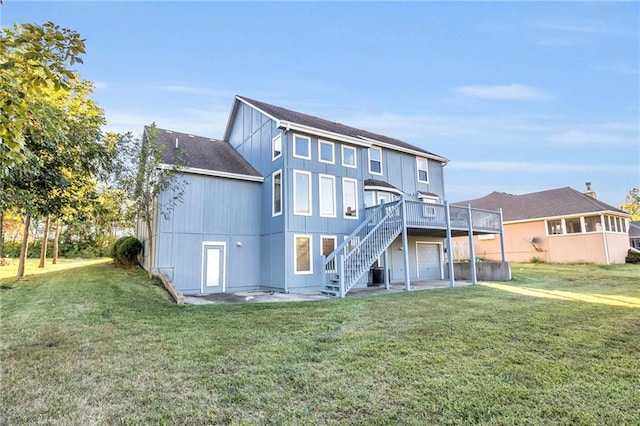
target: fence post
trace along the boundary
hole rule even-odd
[[[506,262],[506,254],[504,236],[503,216],[503,212],[501,207],[499,210],[500,230],[500,240],[501,250],[502,262]]]

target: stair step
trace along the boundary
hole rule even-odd
[[[339,291],[333,291],[325,289],[326,290],[322,290],[321,293],[331,296],[336,297],[340,296],[339,295]]]

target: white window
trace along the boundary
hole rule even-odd
[[[318,144],[318,155],[319,161],[325,163],[334,164],[335,161],[334,156],[334,143],[326,141],[322,141],[320,140]]]
[[[293,135],[294,153],[294,157],[305,159],[311,159],[310,138],[298,135]]]
[[[547,223],[547,231],[548,235],[560,235],[564,234],[562,223],[562,220],[558,219],[559,220],[548,220]]]
[[[295,244],[294,257],[294,274],[311,274],[313,270],[312,265],[312,235],[294,235]]]
[[[357,181],[353,179],[343,178],[342,182],[343,196],[343,205],[344,217],[350,219],[358,219],[358,204],[357,185]]]
[[[299,215],[312,216],[312,204],[311,173],[309,172],[294,170],[293,175],[294,209],[294,214]]]
[[[320,248],[322,256],[327,256],[334,252],[336,248],[336,243],[337,239],[336,236],[321,236],[321,248]],[[335,257],[327,266],[327,271],[336,271],[335,264]]]
[[[417,157],[417,159],[418,181],[424,183],[428,183],[429,179],[428,174],[428,160],[423,158]]]
[[[319,188],[320,210],[320,217],[336,217],[336,207],[335,184],[335,177],[333,176],[319,174]]]
[[[282,214],[282,193],[283,195],[282,186],[282,170],[275,171],[272,176],[272,216],[277,216]]]
[[[272,139],[272,160],[276,160],[277,158],[281,157],[282,153],[282,136],[283,135],[279,134],[277,136]]]
[[[565,219],[565,229],[567,234],[577,233],[581,233],[582,231],[581,221],[579,217],[577,218],[569,218]]]
[[[589,216],[584,218],[585,224],[585,232],[597,232],[602,230],[601,224],[601,220],[600,216]]]
[[[369,172],[372,174],[381,175],[383,174],[382,169],[382,150],[376,147],[372,147],[368,149],[369,159]]]
[[[356,148],[350,146],[342,145],[342,164],[344,167],[357,168],[356,152]]]

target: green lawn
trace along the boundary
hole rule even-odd
[[[0,424],[59,424],[413,424],[568,424],[640,424],[640,268],[635,265],[602,266],[586,265],[513,265],[514,281],[506,287],[479,286],[320,302],[269,304],[176,306],[165,292],[140,271],[116,269],[109,263],[84,264],[75,260],[17,282],[12,278],[0,278],[0,357],[2,366]],[[0,267],[1,276],[12,276],[11,267]]]

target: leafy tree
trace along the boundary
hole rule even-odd
[[[134,139],[131,133],[122,134],[117,136],[118,152],[126,154],[120,156],[118,178],[122,187],[127,188],[130,195],[131,205],[136,216],[146,227],[149,261],[147,267],[150,278],[153,273],[153,255],[155,248],[155,242],[153,236],[154,212],[166,219],[171,217],[172,210],[182,199],[186,182],[181,178],[180,167],[183,163],[183,158],[180,151],[172,160],[170,167],[164,167],[163,155],[164,147],[158,143],[156,123],[145,128],[142,138]]]
[[[640,190],[637,188],[632,188],[627,195],[623,203],[620,208],[626,212],[632,215],[631,221],[640,221]]]
[[[91,181],[104,168],[108,165],[110,152],[101,139],[101,127],[104,122],[103,111],[88,97],[92,90],[92,83],[76,79],[71,82],[68,89],[60,88],[56,89],[55,85],[42,89],[37,105],[38,120],[24,127],[25,158],[21,166],[10,169],[4,184],[10,188],[11,202],[25,215],[25,228],[33,217],[60,216],[64,208],[81,202],[79,188]],[[18,269],[18,277],[23,276],[26,251],[22,251]],[[45,240],[49,237],[44,235]]]
[[[56,131],[41,121],[44,116],[37,110],[41,105],[38,101],[47,88],[68,89],[71,83],[79,77],[68,68],[76,63],[83,63],[80,55],[85,53],[85,44],[77,32],[57,26],[50,21],[42,25],[24,24],[2,29],[2,39],[0,45],[0,179],[8,173],[8,169],[26,160],[25,131],[28,127],[40,127],[43,132]]]

